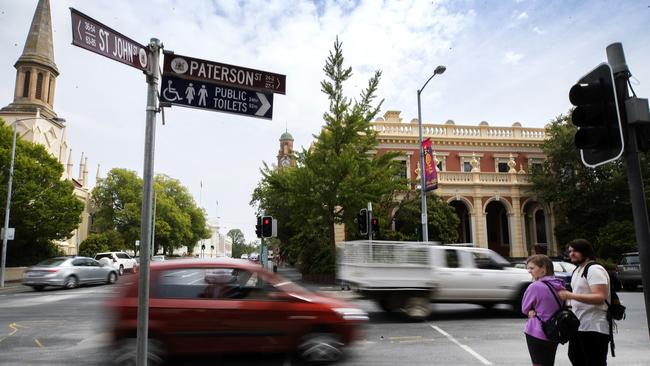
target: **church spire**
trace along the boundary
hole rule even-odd
[[[23,50],[22,54],[16,64],[16,68],[19,63],[31,62],[43,65],[48,67],[58,75],[58,70],[54,60],[53,42],[52,31],[52,26],[50,10],[50,0],[39,0]]]
[[[52,25],[49,0],[39,0],[22,53],[14,66],[17,70],[17,75],[13,102],[2,109],[2,112],[23,112],[32,113],[39,107],[44,118],[52,119],[57,117],[53,109],[56,79],[59,72],[54,60]]]

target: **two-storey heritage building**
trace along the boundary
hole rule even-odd
[[[532,193],[528,173],[535,164],[541,164],[545,158],[541,146],[546,137],[544,128],[524,128],[518,121],[510,127],[494,127],[483,121],[478,126],[458,125],[452,120],[442,124],[423,124],[423,139],[430,138],[438,171],[438,189],[434,192],[455,208],[461,221],[458,230],[461,243],[470,243],[492,249],[505,256],[514,257],[524,257],[536,252],[546,252],[552,256],[558,253],[558,247],[553,235],[554,219],[551,207]],[[419,143],[418,120],[414,119],[409,122],[403,122],[398,111],[388,111],[370,124],[378,134],[379,142],[376,153],[391,151],[401,152],[402,176],[419,183]],[[416,183],[405,189],[417,189]]]

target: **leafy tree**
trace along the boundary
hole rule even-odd
[[[460,221],[453,207],[447,204],[443,199],[436,195],[427,195],[427,210],[429,239],[433,241],[439,241],[443,243],[455,243],[458,239],[458,233],[457,228]],[[389,234],[391,239],[399,240],[414,241],[422,240],[421,227],[421,200],[420,191],[415,192],[411,192],[400,202],[399,207],[393,218],[395,225],[395,232]]]
[[[396,190],[403,187],[406,183],[396,178],[398,166],[394,159],[398,153],[372,154],[372,150],[377,146],[377,133],[370,127],[370,122],[378,113],[381,103],[376,106],[372,106],[381,74],[377,70],[358,100],[353,101],[344,96],[342,84],[352,76],[351,68],[343,66],[344,60],[341,43],[337,39],[324,67],[326,79],[321,82],[321,89],[329,98],[330,108],[324,115],[325,124],[312,147],[297,154],[297,167],[274,170],[265,165],[262,170],[263,178],[253,195],[252,204],[257,204],[279,219],[279,238],[283,244],[280,252],[290,261],[297,261],[306,273],[333,273],[335,253],[334,224],[344,223],[352,225],[360,207],[364,207],[368,201],[378,202],[384,196],[390,196]]]
[[[555,234],[559,242],[564,244],[575,238],[584,238],[592,242],[600,255],[606,259],[615,260],[624,252],[636,246],[632,218],[632,212],[624,160],[620,159],[593,169],[585,167],[580,160],[579,150],[574,145],[575,126],[571,122],[571,116],[560,115],[547,126],[548,138],[541,147],[548,158],[540,169],[531,169],[533,188],[536,194],[552,205],[557,220]],[[647,187],[650,173],[646,154],[641,155],[643,175]]]
[[[44,149],[41,145],[17,139],[14,163],[14,171],[9,226],[15,228],[15,240],[8,241],[6,265],[12,266],[30,265],[49,257],[62,254],[53,240],[66,240],[78,226],[83,205],[73,193],[74,188],[70,181],[62,180],[63,166]],[[13,134],[13,130],[0,121],[0,204],[3,208],[1,218],[4,223],[4,211],[6,201]]]
[[[115,230],[121,235],[126,248],[136,251],[135,242],[140,239],[142,195],[142,180],[135,171],[118,168],[109,170],[106,177],[98,180],[92,192],[91,200],[93,207],[94,229],[99,232]]]
[[[249,254],[255,251],[256,247],[246,244],[244,235],[240,229],[232,229],[227,232],[226,236],[230,238],[232,242],[232,258],[239,258],[243,254]]]
[[[156,206],[156,227],[154,247],[154,253],[158,252],[159,248],[163,248],[163,254],[171,254],[173,250],[185,246],[191,247],[200,240],[211,237],[206,225],[205,212],[197,207],[188,190],[177,180],[161,174],[155,176]]]
[[[192,247],[199,240],[211,237],[206,225],[205,212],[197,206],[187,189],[177,180],[161,174],[154,176],[154,189],[156,193],[156,199],[154,253],[158,253],[162,248],[162,253],[168,255],[172,253],[174,249],[184,246]],[[121,236],[126,247],[136,251],[135,241],[140,239],[141,207],[143,182],[134,171],[116,168],[108,172],[107,177],[99,180],[92,194],[92,201],[94,206],[95,228],[98,232],[115,231]]]
[[[110,230],[102,233],[92,233],[79,245],[79,255],[93,257],[98,253],[113,251],[122,251],[125,245],[124,240],[118,232],[114,230]]]

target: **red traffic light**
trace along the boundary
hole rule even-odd
[[[263,238],[269,238],[274,236],[273,229],[273,217],[271,216],[263,216],[262,219],[262,224],[261,233]]]

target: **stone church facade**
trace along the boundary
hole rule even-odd
[[[54,58],[52,27],[49,0],[39,0],[22,53],[14,65],[16,72],[13,102],[0,109],[0,117],[10,126],[16,125],[17,134],[20,139],[42,145],[55,158],[65,167],[62,179],[70,180],[74,186],[74,195],[85,205],[81,217],[81,223],[68,240],[56,243],[67,256],[77,254],[79,244],[88,236],[90,188],[88,186],[88,161],[82,154],[77,177],[73,176],[72,151],[68,145],[66,133],[66,121],[58,116],[54,109],[54,103],[56,91],[56,80],[59,74]]]

